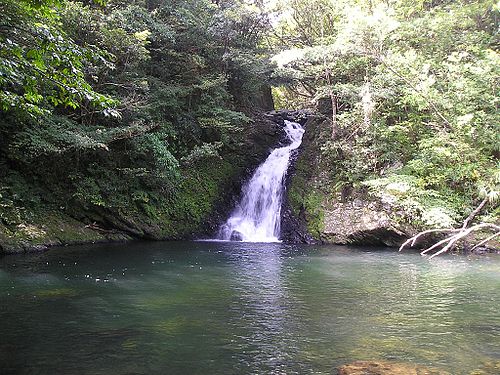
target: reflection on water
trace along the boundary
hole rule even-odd
[[[250,353],[254,360],[238,370],[254,373],[264,368],[268,371],[286,371],[286,364],[294,355],[293,341],[288,338],[292,332],[290,325],[292,318],[289,314],[288,306],[292,297],[288,294],[283,273],[282,246],[277,244],[268,244],[263,251],[258,251],[246,245],[230,252],[228,256],[232,263],[234,277],[231,283],[238,297],[231,305],[232,317],[230,326],[236,328],[241,327],[246,331],[244,335],[235,337],[234,344],[234,358],[242,358]]]
[[[331,374],[338,365],[355,360],[382,359],[436,366],[456,374],[469,374],[481,368],[484,374],[494,374],[500,362],[500,258],[444,257],[429,261],[415,254],[332,247],[216,242],[172,242],[103,245],[58,249],[39,255],[0,258],[0,374],[256,374]]]

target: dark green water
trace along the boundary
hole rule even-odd
[[[385,359],[440,367],[454,374],[469,374],[478,368],[493,374],[500,365],[500,257],[444,257],[429,261],[416,254],[379,250],[364,250],[341,247],[199,242],[171,242],[102,245],[55,249],[43,254],[27,256],[9,256],[0,259],[0,374],[331,374],[341,364],[360,359]]]

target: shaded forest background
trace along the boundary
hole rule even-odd
[[[247,161],[243,152],[249,133],[258,131],[260,113],[271,108],[270,87],[276,108],[317,109],[327,120],[317,135],[321,172],[313,187],[329,194],[362,191],[403,211],[406,219],[423,227],[452,226],[464,219],[485,196],[491,202],[484,211],[486,221],[498,220],[497,202],[500,188],[498,87],[500,67],[498,49],[498,4],[493,1],[376,1],[290,0],[272,3],[240,0],[128,1],[1,0],[0,7],[0,215],[3,236],[36,237],[39,233],[28,225],[47,222],[49,212],[61,211],[82,221],[126,227],[132,234],[175,239],[194,233],[205,222],[228,187],[228,180],[236,178]],[[291,204],[316,210],[314,197],[292,193]],[[136,224],[138,220],[161,224],[161,233],[151,233]]]

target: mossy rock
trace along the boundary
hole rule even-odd
[[[25,188],[24,196],[11,205],[0,205],[0,253],[10,253],[45,249],[50,246],[110,241],[122,241],[136,238],[161,240],[176,239],[190,239],[210,235],[230,212],[243,182],[279,141],[280,136],[279,125],[258,114],[246,132],[237,133],[222,151],[220,157],[203,158],[192,165],[183,166],[179,172],[180,176],[173,189],[156,190],[138,183],[131,188],[119,190],[107,189],[102,182],[94,177],[86,176],[88,182],[97,189],[100,198],[93,201],[81,201],[68,181],[54,179],[48,176],[38,180],[16,176],[19,185]],[[83,189],[83,195],[89,193]]]

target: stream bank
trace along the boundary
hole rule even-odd
[[[329,120],[320,113],[310,114],[305,124],[306,132],[297,157],[290,174],[287,186],[286,203],[283,215],[284,225],[284,240],[290,242],[303,242],[308,243],[315,242],[335,244],[380,245],[393,247],[398,246],[414,232],[417,228],[402,221],[402,212],[396,212],[390,207],[368,195],[366,191],[353,189],[348,186],[340,187],[344,183],[335,175],[335,171],[324,156],[323,145],[330,140],[329,130],[331,125]]]
[[[124,208],[106,207],[98,203],[84,207],[71,201],[72,191],[59,191],[50,186],[44,185],[33,176],[23,176],[23,189],[29,190],[34,202],[33,204],[20,206],[15,201],[0,205],[0,253],[15,253],[29,251],[41,251],[51,246],[118,241],[129,241],[134,239],[163,240],[192,239],[210,235],[227,216],[234,203],[242,184],[269,152],[280,140],[281,134],[279,122],[273,121],[273,117],[258,113],[253,115],[253,122],[245,132],[238,133],[232,143],[221,152],[219,156],[205,158],[181,168],[179,187],[173,196],[167,191],[154,202],[144,199],[138,199],[135,205]]]
[[[332,125],[328,115],[329,111],[319,107],[317,111],[308,113],[303,140],[289,171],[282,215],[282,235],[285,242],[318,243],[342,245],[364,245],[398,247],[409,238],[424,230],[442,227],[444,225],[439,215],[434,218],[435,222],[431,224],[426,220],[425,215],[443,212],[442,199],[434,206],[428,207],[405,203],[412,199],[399,191],[400,186],[396,186],[391,194],[381,193],[381,189],[373,189],[362,180],[371,176],[354,177],[354,182],[345,164],[362,162],[357,155],[345,155],[341,149],[337,148],[332,140]],[[480,241],[490,235],[486,232],[478,232],[461,243],[458,249],[467,253]],[[472,250],[474,254],[499,253],[500,243],[492,241],[487,245]],[[417,248],[426,248],[443,238],[439,234],[421,237],[417,244]],[[388,166],[370,177],[381,179],[392,172]],[[348,142],[351,134],[339,134],[335,142]],[[448,225],[461,226],[460,217],[456,222]],[[402,197],[402,201],[397,200]]]
[[[20,207],[21,214],[8,205],[0,205],[0,253],[13,253],[44,250],[51,246],[143,239],[150,240],[169,240],[210,238],[227,218],[240,199],[241,187],[251,176],[255,169],[266,157],[272,148],[286,143],[282,129],[285,120],[299,123],[306,129],[301,147],[291,153],[290,166],[285,178],[285,191],[281,213],[281,240],[290,243],[312,243],[368,245],[396,247],[423,228],[406,212],[370,194],[366,188],[354,188],[343,181],[322,147],[330,141],[330,122],[322,112],[281,110],[255,114],[252,125],[217,157],[204,159],[183,168],[178,193],[173,196],[166,194],[156,202],[142,201],[125,209],[115,209],[98,205],[84,207],[73,204],[58,192],[37,184],[35,180],[26,180],[27,187],[37,192],[38,203],[30,207]]]

